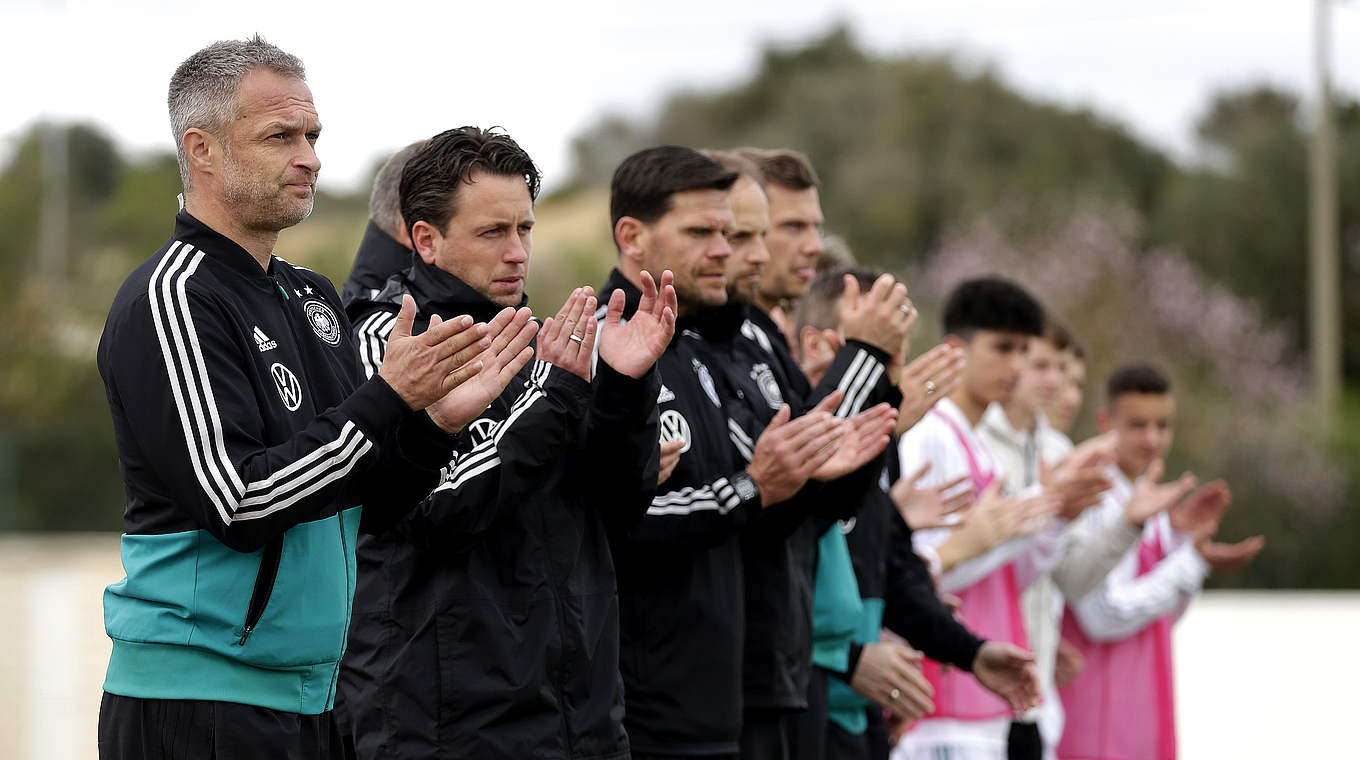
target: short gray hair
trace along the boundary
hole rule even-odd
[[[196,128],[222,137],[226,126],[236,117],[237,93],[242,78],[253,69],[265,68],[282,76],[305,80],[305,72],[302,62],[296,57],[267,42],[258,35],[246,40],[228,40],[216,42],[193,54],[179,65],[171,79],[167,98],[169,113],[182,182],[186,190],[190,188],[191,181],[182,138],[188,130]]]
[[[428,140],[419,140],[399,150],[388,159],[379,170],[374,180],[369,205],[369,218],[381,230],[394,238],[398,238],[404,226],[401,214],[400,182],[403,170],[409,160],[422,148],[427,144]]]

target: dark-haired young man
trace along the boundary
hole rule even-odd
[[[728,194],[738,174],[686,147],[661,146],[634,153],[618,166],[611,184],[611,217],[619,260],[601,295],[625,303],[625,315],[635,313],[649,272],[673,271],[680,316],[674,337],[658,364],[662,385],[658,399],[662,440],[684,441],[678,462],[637,527],[614,542],[621,601],[621,668],[628,693],[625,721],[635,757],[734,757],[738,754],[742,728],[742,663],[745,620],[742,560],[738,531],[778,511],[832,455],[841,424],[822,408],[792,419],[786,404],[758,436],[750,435],[729,417],[731,399],[715,343],[731,340],[741,322],[713,318],[714,309],[727,303],[726,262],[731,253],[725,234],[734,224]]]
[[[797,415],[836,394],[842,396],[835,413],[849,421],[835,460],[774,517],[754,522],[742,531],[741,543],[746,591],[746,621],[743,681],[742,757],[779,759],[788,755],[785,725],[789,716],[806,709],[813,658],[812,633],[813,586],[817,539],[836,520],[853,516],[875,481],[878,468],[862,466],[876,458],[888,442],[885,424],[899,400],[892,364],[913,319],[905,288],[888,277],[845,310],[849,337],[815,388],[808,382],[783,335],[761,303],[762,276],[751,282],[729,283],[729,302],[706,313],[713,349],[722,356],[721,371],[733,402],[732,416],[749,441],[762,431],[786,402]],[[730,198],[735,222],[728,239],[749,246],[740,236],[748,229],[770,229],[765,193],[758,183],[765,173],[741,154],[714,152],[709,155],[740,174]],[[795,160],[811,172],[801,155],[784,152],[764,153]],[[749,442],[738,449],[748,456]]]
[[[839,541],[846,545],[854,569],[853,581],[861,598],[858,620],[826,622],[854,632],[846,668],[824,668],[834,677],[815,677],[821,698],[828,710],[822,710],[820,731],[803,729],[804,745],[796,755],[801,758],[866,758],[887,755],[888,739],[882,711],[891,711],[900,723],[910,722],[931,708],[918,666],[920,654],[897,641],[879,641],[880,628],[888,629],[934,659],[973,673],[982,685],[1005,695],[1022,691],[1028,675],[1014,666],[1018,653],[1007,643],[982,641],[959,622],[938,597],[929,571],[912,549],[911,528],[902,518],[890,488],[900,475],[895,456],[883,465],[857,516],[838,525],[821,542],[824,546]],[[833,350],[840,341],[840,317],[847,275],[855,277],[862,289],[869,289],[879,274],[865,269],[834,269],[819,274],[801,300],[795,314],[800,358],[809,359]],[[948,374],[947,351],[937,348],[912,364],[924,368],[944,386]],[[820,372],[811,369],[809,379],[820,380]],[[834,552],[826,551],[818,562],[826,562]],[[824,614],[836,608],[818,603]],[[804,365],[821,366],[817,360]]]
[[[342,301],[347,305],[360,298],[371,299],[390,277],[409,268],[412,263],[412,248],[409,232],[401,217],[399,183],[405,164],[424,144],[423,140],[410,144],[395,153],[384,163],[375,176],[369,202],[369,221],[358,249],[349,275],[341,290]]]
[[[1231,545],[1212,541],[1231,497],[1222,480],[1204,485],[1171,510],[1160,512],[1144,522],[1138,546],[1131,547],[1096,590],[1069,603],[1063,623],[1063,638],[1074,645],[1084,658],[1086,668],[1060,691],[1068,719],[1058,753],[1062,757],[1175,759],[1176,753],[1170,629],[1198,593],[1208,573],[1234,571],[1248,564],[1265,544],[1259,536]],[[1080,522],[1098,522],[1104,517],[1123,514],[1127,505],[1155,488],[1173,437],[1176,406],[1168,376],[1150,364],[1129,364],[1115,370],[1107,381],[1106,404],[1099,414],[1100,429],[1116,433],[1114,485],[1099,506],[1081,517]]]
[[[618,671],[617,592],[607,532],[626,530],[640,518],[654,494],[657,473],[656,376],[651,367],[670,339],[675,306],[668,278],[658,273],[661,289],[645,278],[641,308],[625,326],[618,323],[621,303],[597,322],[591,288],[577,288],[558,315],[544,322],[533,361],[505,388],[472,385],[464,400],[473,416],[440,484],[416,510],[387,534],[361,543],[356,612],[340,690],[351,716],[357,753],[361,758],[627,758],[630,746],[622,726],[623,694]],[[393,277],[378,295],[350,304],[365,364],[371,373],[381,367],[395,303],[407,295],[416,299],[419,324],[459,314],[490,315],[514,306],[523,320],[538,172],[528,155],[506,134],[465,127],[436,135],[411,157],[401,175],[401,211],[418,257],[409,270]],[[597,334],[599,361],[590,368]]]
[[[1055,758],[1063,727],[1062,705],[1055,688],[1053,674],[1059,643],[1063,598],[1079,599],[1095,588],[1138,539],[1149,516],[1169,509],[1194,487],[1193,478],[1188,475],[1170,484],[1144,489],[1121,510],[1104,514],[1100,520],[1058,524],[1049,571],[1038,575],[1022,594],[1022,610],[1030,645],[1036,656],[1044,691],[1044,702],[1011,725],[1009,753],[1011,760]],[[1049,425],[1041,408],[1059,395],[1067,381],[1066,356],[1073,343],[1070,334],[1053,320],[1047,320],[1044,336],[1033,338],[1015,391],[1008,400],[990,405],[976,431],[996,459],[1000,472],[1018,487],[1029,488],[1039,483],[1046,469],[1055,468],[1073,447],[1068,439]],[[1085,445],[1106,445],[1095,441]]]
[[[1056,526],[1045,512],[1056,508],[1058,515],[1070,519],[1095,502],[1106,486],[1098,452],[1084,452],[1057,470],[1044,485],[1031,487],[1029,495],[1042,495],[1037,510],[994,498],[1002,484],[1002,473],[975,429],[990,404],[1007,400],[1018,382],[1030,339],[1043,333],[1044,311],[1028,292],[1006,279],[982,276],[962,283],[948,296],[943,315],[946,342],[964,349],[965,367],[960,385],[900,439],[901,470],[908,473],[929,462],[932,466],[920,483],[931,487],[967,475],[980,499],[975,513],[962,530],[924,529],[913,536],[914,545],[940,575],[940,590],[961,597],[960,614],[970,629],[987,638],[1027,648],[1027,637],[1020,607],[1020,592],[1052,563],[1057,545]],[[927,661],[927,672],[936,688],[935,712],[920,722],[899,744],[897,755],[905,760],[930,757],[937,752],[955,752],[958,757],[1006,758],[1011,709],[1031,707],[1037,694],[1018,704],[1008,704],[957,671],[945,671]],[[992,517],[1000,506],[1003,530],[978,532],[966,529],[981,517]]]

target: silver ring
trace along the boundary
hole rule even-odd
[[[889,694],[891,701],[897,701],[901,694],[900,690],[897,688],[893,688]]]
[[[928,379],[925,383],[925,389],[926,395],[932,395],[937,392],[937,387],[935,383]]]
[[[902,312],[906,314],[910,314],[914,311],[914,307],[909,303],[902,303],[899,307]]]
[[[570,340],[579,344],[583,342],[583,338],[572,333],[569,337]]]

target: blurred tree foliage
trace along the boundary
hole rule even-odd
[[[1076,299],[1044,294],[1080,321],[1103,351],[1122,352],[1119,314],[1151,309],[1168,312],[1140,327],[1144,350],[1172,354],[1181,383],[1193,386],[1203,412],[1181,438],[1187,448],[1232,438],[1246,442],[1182,460],[1238,479],[1234,534],[1266,530],[1276,557],[1241,582],[1314,586],[1355,585],[1358,566],[1348,547],[1360,538],[1360,522],[1334,501],[1360,502],[1360,488],[1346,471],[1360,471],[1360,390],[1350,390],[1347,420],[1330,460],[1317,458],[1319,445],[1281,418],[1300,408],[1295,394],[1277,411],[1241,381],[1271,384],[1295,371],[1305,325],[1306,127],[1296,95],[1265,86],[1224,92],[1207,104],[1197,132],[1203,150],[1191,165],[1179,165],[1108,118],[1020,95],[992,70],[942,55],[881,57],[865,53],[843,27],[799,47],[769,46],[750,79],[721,91],[676,93],[648,120],[607,116],[574,139],[572,180],[539,204],[531,298],[538,310],[555,307],[575,283],[600,283],[612,262],[605,188],[617,162],[638,148],[662,142],[714,147],[749,145],[795,147],[809,154],[821,175],[827,223],[866,261],[913,275],[923,303],[932,299],[931,286],[971,251],[1027,276],[1035,287],[1079,291]],[[108,306],[122,278],[169,235],[179,182],[173,154],[127,158],[93,126],[68,125],[69,255],[55,278],[39,265],[44,178],[40,124],[17,138],[0,175],[0,269],[10,289],[0,311],[7,329],[0,333],[0,529],[118,529],[122,497],[108,413],[93,357]],[[366,192],[319,196],[313,217],[280,237],[280,254],[341,281],[366,222]],[[1338,115],[1346,323],[1360,323],[1360,133],[1360,104],[1342,97]],[[1183,287],[1189,310],[1148,294],[1149,271]],[[1296,465],[1324,484],[1303,495],[1283,493],[1293,481],[1279,470]],[[1360,381],[1360,329],[1345,332],[1347,376]],[[1116,297],[1111,273],[1138,273],[1144,286]],[[1191,329],[1200,306],[1215,313],[1219,332]],[[1231,364],[1254,352],[1267,357],[1236,373]],[[1090,322],[1104,305],[1111,330]],[[1235,424],[1236,416],[1263,415],[1248,428]],[[1253,448],[1248,435],[1274,437]]]

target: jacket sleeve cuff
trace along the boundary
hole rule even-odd
[[[595,382],[605,397],[617,402],[620,409],[627,410],[630,415],[648,413],[655,404],[660,393],[660,377],[654,365],[640,378],[634,378],[617,371],[602,359],[595,364]]]
[[[592,384],[572,372],[550,363],[537,360],[533,376],[543,390],[561,394],[578,413],[583,413],[592,393]]]
[[[402,457],[420,467],[430,470],[438,470],[448,465],[459,436],[446,432],[435,424],[424,411],[412,415],[397,431],[397,441]]]
[[[863,645],[856,642],[850,642],[849,649],[846,672],[847,676],[853,676],[863,653]]]
[[[979,652],[986,640],[979,638],[968,632],[969,640],[960,642],[959,650],[951,664],[971,673]]]
[[[374,443],[380,443],[396,432],[413,413],[409,406],[381,376],[375,375],[357,388],[339,407]]]
[[[871,357],[875,359],[881,364],[886,366],[892,356],[875,345],[855,339],[850,339],[845,342],[847,347],[852,346],[863,350],[869,353]]]

